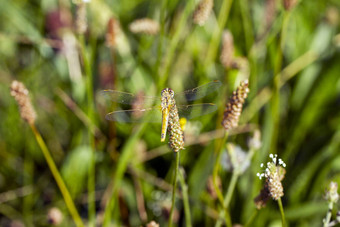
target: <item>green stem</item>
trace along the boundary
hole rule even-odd
[[[223,206],[224,203],[222,202],[224,201],[223,196],[219,188],[217,183],[218,173],[220,165],[220,161],[223,151],[223,145],[225,144],[228,137],[228,133],[225,133],[223,139],[222,137],[221,142],[218,147],[217,145],[216,151],[217,155],[213,171],[213,182],[214,188],[216,192],[218,198],[221,205]]]
[[[329,205],[328,210],[326,216],[326,218],[324,220],[323,227],[328,227],[330,222],[333,208],[333,202],[329,202]]]
[[[117,164],[117,168],[114,175],[113,180],[113,186],[110,199],[109,200],[106,205],[104,215],[104,221],[103,226],[110,226],[112,212],[114,211],[114,207],[119,187],[120,187],[122,179],[129,163],[133,156],[135,150],[134,147],[135,144],[143,132],[147,124],[145,122],[136,129],[136,130],[129,140],[125,145],[122,150],[121,155]]]
[[[285,216],[282,203],[281,198],[279,198],[278,200],[278,204],[280,209],[282,224],[282,227],[285,227],[286,225]]]
[[[162,0],[162,2],[160,14],[160,30],[158,43],[157,48],[157,57],[154,69],[154,78],[158,80],[159,82],[159,67],[161,62],[162,56],[163,43],[165,30],[165,24],[166,12],[167,0]]]
[[[83,227],[84,225],[80,216],[75,206],[71,196],[59,172],[47,147],[41,136],[39,132],[36,128],[34,124],[30,124],[30,126],[41,149],[47,163],[58,186],[61,192],[67,207],[76,225],[80,227]]]
[[[190,227],[192,226],[191,219],[190,209],[188,193],[188,187],[185,182],[184,175],[184,171],[182,168],[179,174],[179,179],[181,186],[182,190],[182,194],[184,207],[185,219],[186,227]]]
[[[169,50],[167,54],[167,58],[165,59],[165,63],[164,70],[163,74],[159,81],[158,87],[162,88],[166,84],[169,74],[170,69],[172,65],[172,61],[173,61],[175,55],[175,51],[179,45],[178,44],[183,33],[183,31],[188,20],[189,15],[192,11],[194,7],[195,1],[193,0],[189,0],[186,5],[181,17],[178,23],[174,34],[171,39],[169,46]]]
[[[224,206],[227,207],[229,206],[231,199],[233,193],[239,176],[239,173],[236,171],[234,171],[232,175],[232,178],[230,183],[229,184],[228,188],[224,201]]]
[[[214,167],[213,174],[213,185],[220,203],[222,207],[221,209],[222,209],[220,213],[222,215],[219,217],[222,217],[224,212],[225,221],[227,226],[232,226],[232,224],[229,212],[227,208],[227,207],[224,206],[224,200],[223,195],[219,188],[218,182],[217,181],[219,168],[220,166],[220,160],[223,152],[223,148],[226,142],[228,137],[228,133],[225,133],[223,138],[222,138],[220,143],[218,147],[216,148],[217,156]],[[220,220],[219,218],[218,221],[217,220],[216,225]]]
[[[95,226],[95,212],[96,214],[95,207],[95,142],[94,135],[89,128],[88,137],[89,141],[92,152],[91,153],[91,160],[88,171],[88,204],[89,226]],[[89,59],[87,54],[85,42],[84,35],[80,35],[79,37],[81,53],[83,59],[85,72],[86,76],[87,104],[88,111],[87,112],[89,118],[91,122],[94,122],[94,114],[93,109],[94,111],[93,84],[93,78],[91,64],[89,63]]]
[[[240,10],[242,18],[242,21],[244,33],[245,41],[247,49],[247,51],[250,49],[252,44],[253,44],[254,40],[253,27],[251,23],[250,14],[251,16],[248,6],[248,1],[246,0],[240,0],[239,2],[240,6]]]
[[[255,209],[255,210],[248,220],[247,223],[242,227],[254,226],[252,224],[254,220],[258,213],[258,209]]]
[[[179,160],[180,160],[179,156],[180,156],[179,152],[175,152],[176,161],[175,168],[174,176],[173,181],[173,187],[172,198],[172,202],[171,211],[170,211],[168,227],[171,227],[172,225],[174,209],[175,209],[175,204],[177,184],[177,178],[179,166]]]
[[[228,189],[224,198],[223,207],[227,210],[231,200],[232,196],[233,193],[239,176],[239,173],[236,171],[234,171],[232,175],[232,178],[229,184]],[[223,219],[219,218],[216,223],[215,226],[217,227],[221,226],[222,222],[222,220]],[[220,210],[219,217],[222,217],[224,212]],[[229,215],[224,218],[230,218],[229,214],[226,215]]]
[[[232,175],[232,178],[229,184],[225,197],[224,196],[223,206],[226,211],[228,211],[228,209],[232,196],[233,193],[235,189],[237,181],[240,175],[240,173],[239,169],[235,168]],[[255,150],[253,149],[251,149],[248,154],[247,156],[247,160],[251,160],[255,152]],[[223,219],[219,218],[216,223],[215,226],[221,226],[222,224],[222,220]],[[235,158],[235,156],[234,154],[230,154],[230,157],[232,160],[232,163],[235,163],[235,160],[233,161]],[[225,218],[227,221],[229,217],[230,220],[230,217],[229,213],[225,213]],[[219,216],[220,217],[224,216],[223,215],[223,211],[220,211]],[[229,224],[227,223],[226,223],[227,225]]]
[[[227,21],[231,7],[233,0],[224,0],[222,4],[221,8],[219,12],[218,22],[218,26],[216,26],[214,31],[210,42],[206,59],[205,64],[206,68],[208,65],[208,68],[210,64],[215,58],[217,53],[218,47],[220,42],[219,41],[221,38],[222,32],[227,22]]]

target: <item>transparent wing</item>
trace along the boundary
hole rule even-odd
[[[125,104],[130,104],[128,105],[136,104],[136,102],[140,102],[138,104],[146,106],[155,103],[159,102],[160,98],[156,96],[146,96],[124,92],[113,90],[105,90],[101,91],[101,94],[108,99],[114,102]]]
[[[156,122],[161,123],[161,112],[160,108],[156,107],[155,108],[139,109],[124,110],[116,111],[107,114],[105,118],[108,120],[112,121],[121,122]]]
[[[190,119],[209,114],[216,111],[217,110],[217,106],[215,104],[209,103],[205,103],[201,104],[185,105],[182,105],[178,106],[179,117],[184,117],[188,119]]]
[[[215,91],[219,88],[220,88],[222,84],[220,81],[216,80],[201,86],[188,90],[175,94],[175,99],[179,101],[179,102],[192,101],[202,98],[207,95]]]

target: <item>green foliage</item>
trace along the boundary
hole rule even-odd
[[[63,178],[64,178],[67,185],[70,189],[71,194],[74,196],[78,195],[82,190],[83,189],[86,182],[87,176],[87,171],[89,167],[91,158],[91,149],[87,146],[81,146],[77,147],[73,150],[68,155],[61,169],[61,171]]]
[[[314,1],[300,1],[290,10],[284,9],[282,1],[215,0],[213,10],[203,26],[194,25],[192,18],[198,1],[142,0],[117,1],[93,0],[86,5],[88,31],[82,35],[76,34],[77,1],[55,0],[34,1],[14,0],[0,0],[0,226],[10,226],[16,220],[28,226],[48,226],[47,216],[49,208],[56,207],[62,211],[64,220],[61,225],[72,226],[72,217],[29,126],[22,120],[14,99],[10,95],[10,85],[13,80],[24,82],[37,114],[36,126],[63,178],[81,217],[90,226],[94,226],[94,221],[129,226],[144,226],[153,219],[162,226],[167,225],[171,204],[172,179],[175,166],[174,156],[168,146],[160,141],[160,123],[127,123],[105,121],[105,114],[118,109],[128,109],[132,106],[108,102],[99,92],[107,88],[137,94],[141,91],[146,95],[157,95],[166,87],[171,87],[175,93],[196,87],[214,80],[219,80],[224,84],[220,90],[193,103],[215,103],[218,107],[217,112],[190,120],[185,127],[185,149],[180,153],[181,177],[181,185],[187,186],[191,220],[185,218],[181,186],[177,188],[174,216],[179,227],[191,221],[193,226],[211,226],[223,222],[253,226],[281,226],[280,208],[275,201],[269,200],[266,207],[257,212],[253,201],[265,184],[256,177],[262,162],[267,162],[268,153],[277,153],[287,164],[285,177],[283,181],[284,195],[281,199],[288,226],[321,226],[327,211],[327,201],[322,197],[331,180],[340,183],[339,155],[340,145],[340,3],[336,0]],[[256,128],[260,130],[262,146],[255,152],[248,169],[238,176],[235,188],[229,188],[234,169],[226,168],[226,148],[224,143],[220,146],[224,132],[221,125],[225,104],[241,80],[248,78],[250,91],[239,122],[243,131],[231,131],[227,140],[250,152],[248,143]],[[226,28],[232,33],[234,40],[233,59],[245,58],[242,67],[227,68],[220,61],[223,46],[222,33]],[[228,209],[224,209],[215,195],[207,190],[207,183],[217,165],[221,185],[221,193],[224,199],[229,190],[233,191]],[[146,17],[159,22],[159,32],[153,35],[135,34],[128,29],[132,21]],[[111,17],[120,25],[115,34],[115,45],[110,47],[106,46],[107,24]],[[334,204],[333,221],[339,204]],[[220,151],[222,163],[215,163]]]

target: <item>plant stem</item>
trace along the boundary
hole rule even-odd
[[[225,213],[225,221],[227,226],[231,226],[232,225],[229,212],[227,208],[224,204],[224,200],[223,195],[219,188],[217,180],[220,163],[220,160],[222,155],[224,144],[225,144],[228,137],[228,133],[225,133],[223,138],[221,139],[221,143],[217,146],[216,150],[218,154],[215,162],[213,173],[213,182],[214,188],[216,192],[217,196],[222,207],[222,211],[220,213],[219,217],[223,217],[223,213]],[[216,226],[219,222],[220,224],[220,219],[218,219],[216,223]]]
[[[285,227],[286,225],[285,217],[282,203],[281,198],[278,199],[278,203],[280,210],[282,223],[282,227]]]
[[[179,179],[181,186],[182,190],[182,194],[184,207],[185,219],[186,227],[190,227],[192,226],[191,219],[190,208],[188,194],[188,187],[185,182],[184,175],[184,171],[182,168],[179,174]]]
[[[280,104],[281,100],[280,93],[280,78],[279,78],[282,66],[283,60],[283,52],[287,30],[288,23],[289,19],[289,12],[284,11],[283,19],[282,23],[281,32],[279,39],[278,48],[277,53],[275,57],[274,74],[273,93],[271,103],[271,112],[272,122],[271,145],[270,150],[272,153],[276,153],[278,136],[279,135],[280,117]]]
[[[253,226],[251,225],[258,213],[258,209],[255,209],[255,210],[251,216],[250,217],[246,224],[242,227],[244,227]]]
[[[226,24],[229,14],[230,10],[233,0],[224,0],[220,9],[218,19],[218,26],[215,27],[209,46],[208,51],[205,62],[205,66],[209,68],[210,63],[215,59],[217,53],[218,47],[220,42],[219,41],[221,38],[222,32]]]
[[[130,139],[129,140],[125,145],[122,150],[121,155],[117,164],[117,168],[114,175],[113,180],[113,186],[110,198],[108,202],[106,204],[104,215],[104,221],[103,226],[110,226],[111,219],[111,215],[114,209],[114,207],[116,200],[117,195],[122,179],[126,170],[130,160],[131,160],[134,152],[135,151],[134,146],[137,141],[137,140],[143,132],[147,124],[144,121],[134,132]]]
[[[253,26],[252,27],[250,16],[251,14],[249,13],[250,11],[248,7],[248,1],[244,0],[240,0],[239,2],[240,6],[240,10],[242,19],[242,23],[244,32],[245,41],[247,49],[248,50],[249,50],[254,41]]]
[[[90,129],[89,129],[88,133],[88,137],[91,149],[91,159],[88,171],[88,208],[89,222],[89,226],[95,226],[95,212],[96,214],[95,207],[95,145],[94,136]],[[86,76],[87,104],[88,111],[87,112],[89,118],[91,122],[94,122],[94,114],[93,109],[94,111],[93,86],[93,78],[91,65],[89,62],[88,56],[86,50],[84,35],[80,35],[79,38],[81,50],[81,54],[83,59],[85,72]]]
[[[176,164],[175,165],[175,169],[173,181],[173,187],[172,198],[172,202],[171,211],[170,211],[168,227],[171,227],[172,225],[173,218],[173,214],[175,207],[175,201],[177,185],[177,178],[179,166],[179,151],[177,152],[175,152],[175,156],[176,160],[175,159]]]
[[[61,192],[67,207],[76,225],[80,227],[83,227],[84,225],[80,216],[75,206],[71,196],[59,172],[46,145],[41,136],[39,132],[36,128],[34,124],[30,124],[30,126],[41,149],[47,163],[58,186]]]
[[[181,17],[178,23],[174,34],[171,38],[171,40],[169,45],[169,49],[167,54],[167,58],[165,59],[164,70],[158,84],[159,86],[157,87],[163,88],[167,81],[169,75],[170,67],[171,69],[173,59],[175,55],[175,51],[179,45],[178,44],[183,33],[183,30],[188,20],[189,15],[192,11],[196,2],[193,0],[188,0],[184,9]]]
[[[333,202],[329,202],[328,210],[326,216],[326,217],[323,222],[324,222],[323,225],[323,227],[327,227],[331,225],[329,225],[330,223],[331,218],[333,207]]]
[[[158,80],[158,82],[160,78],[159,75],[159,67],[161,62],[162,56],[163,44],[164,40],[165,26],[166,10],[168,1],[166,0],[162,0],[162,2],[160,14],[160,29],[159,38],[157,46],[157,57],[156,62],[154,68],[154,78]]]
[[[225,210],[228,210],[228,207],[230,203],[232,195],[236,185],[239,175],[240,174],[236,171],[234,171],[232,175],[232,178],[229,184],[228,189],[224,198],[223,206]],[[215,226],[221,226],[222,222],[222,219],[219,218],[216,223]],[[223,215],[223,211],[221,211],[220,210],[219,217],[222,217]],[[229,216],[226,216],[225,219],[230,218],[229,213],[227,214],[228,213],[225,214]],[[226,224],[228,225],[227,222]]]
[[[218,173],[220,164],[220,160],[222,155],[223,149],[222,149],[228,137],[228,133],[225,133],[223,139],[222,137],[221,142],[218,147],[217,145],[216,151],[217,155],[213,171],[213,182],[214,188],[218,197],[219,200],[222,206],[223,206],[223,196],[220,190],[219,189],[217,182]]]
[[[224,201],[224,206],[227,207],[229,206],[231,199],[233,193],[239,176],[239,173],[236,171],[234,171],[232,175],[232,178],[230,183],[229,184],[228,188]]]

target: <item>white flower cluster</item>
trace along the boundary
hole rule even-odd
[[[222,154],[221,163],[220,163],[223,169],[227,171],[231,171],[234,170],[240,172],[238,173],[243,173],[247,170],[250,165],[250,161],[247,152],[244,151],[240,146],[231,144],[228,144],[228,148],[229,152],[223,152]],[[233,154],[234,158],[229,156],[231,155],[229,154]]]
[[[286,166],[285,162],[281,159],[277,159],[277,154],[270,154],[269,156],[272,160],[272,162],[268,162],[264,173],[259,173],[255,174],[259,177],[260,181],[263,177],[265,178],[269,178],[269,180],[273,180],[271,179],[270,179],[273,173],[273,171],[276,171],[276,168],[278,165],[283,167],[284,169]],[[264,164],[262,162],[260,166],[262,169],[264,166]]]

